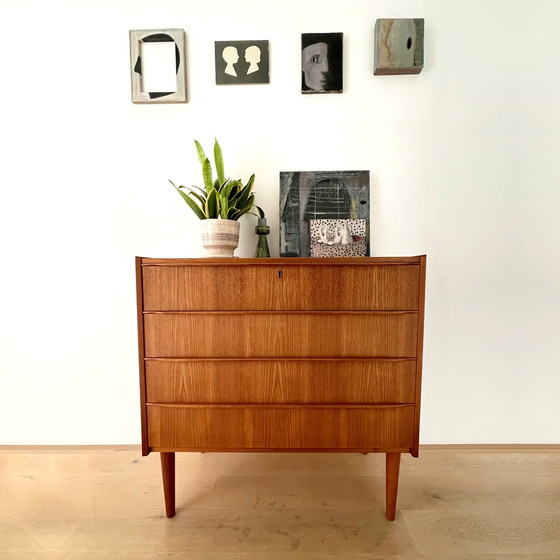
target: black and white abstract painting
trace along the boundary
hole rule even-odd
[[[216,84],[220,85],[239,84],[262,84],[269,83],[269,42],[265,39],[255,41],[215,41],[215,58]]]
[[[298,172],[280,172],[280,257],[309,257],[311,252],[310,220],[365,220],[365,256],[369,256],[370,178],[369,171],[302,171]]]
[[[302,93],[342,93],[343,89],[343,33],[303,33],[302,38]]]

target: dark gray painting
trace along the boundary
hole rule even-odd
[[[302,93],[341,93],[343,89],[343,33],[303,33],[302,38]]]
[[[369,237],[370,191],[369,171],[307,171],[305,172],[280,172],[280,255],[286,257],[310,257],[310,219],[366,219],[366,249],[369,256]]]
[[[215,41],[215,56],[216,84],[220,85],[231,84],[246,84],[269,83],[269,42],[264,40],[256,41]]]

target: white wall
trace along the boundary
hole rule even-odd
[[[560,340],[560,223],[559,92],[560,4],[557,0],[352,0],[216,1],[4,0],[0,3],[1,100],[0,227],[2,243],[1,269],[0,444],[112,444],[140,442],[133,256],[198,256],[197,222],[166,180],[186,183],[200,181],[192,138],[210,145],[215,134],[223,146],[228,172],[245,177],[256,171],[258,200],[270,216],[272,252],[278,254],[278,174],[280,170],[371,169],[373,255],[429,255],[421,441],[425,443],[560,443],[558,349]],[[128,29],[184,27],[188,38],[189,104],[154,106],[133,105],[130,100]],[[425,70],[418,76],[373,77],[373,27],[377,17],[425,17]],[[300,33],[342,31],[344,35],[344,94],[302,96],[300,92]],[[214,40],[269,39],[272,77],[269,85],[215,86],[212,45]],[[256,242],[251,217],[244,219],[240,256],[252,256]]]

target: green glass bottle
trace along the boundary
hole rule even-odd
[[[270,228],[267,224],[266,218],[258,218],[258,224],[255,228],[255,232],[258,236],[257,247],[255,256],[258,258],[263,258],[270,257],[270,253],[266,235],[267,236],[270,232]]]

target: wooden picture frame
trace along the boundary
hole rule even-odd
[[[162,29],[158,30],[129,30],[130,44],[131,83],[132,103],[187,103],[186,81],[185,34],[184,29]],[[165,87],[165,90],[158,88],[151,91],[146,82],[148,68],[146,66],[145,54],[144,50],[149,46],[159,45],[172,47],[166,50],[168,55],[164,62],[163,66],[175,73],[175,82]]]

